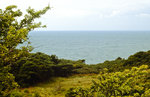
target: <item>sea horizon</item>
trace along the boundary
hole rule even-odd
[[[114,60],[118,57],[127,58],[131,55],[139,51],[145,51],[150,50],[150,45],[149,47],[150,39],[150,31],[31,31],[34,33],[29,33],[29,38],[31,42],[31,46],[35,47],[33,48],[35,49],[31,52],[42,52],[51,55],[53,54],[61,58],[73,60],[85,59],[87,64],[94,64],[101,63],[107,60]]]

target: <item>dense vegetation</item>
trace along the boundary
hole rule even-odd
[[[106,61],[103,63],[98,64],[94,65],[87,65],[85,64],[85,60],[80,60],[76,61],[61,59],[54,55],[47,55],[43,53],[38,52],[36,53],[31,53],[27,56],[21,58],[15,62],[14,62],[9,71],[11,76],[11,72],[15,77],[15,81],[17,82],[15,85],[19,84],[21,87],[25,87],[29,86],[36,85],[36,83],[43,82],[52,78],[61,76],[64,77],[71,76],[75,74],[94,74],[92,73],[99,74],[99,75],[98,79],[101,81],[97,82],[93,81],[94,84],[89,89],[77,88],[70,88],[65,96],[69,97],[73,97],[77,96],[84,97],[90,97],[98,95],[104,95],[99,97],[110,97],[108,95],[111,95],[118,95],[122,96],[124,95],[129,96],[140,95],[149,95],[149,89],[148,91],[150,82],[149,77],[150,79],[149,72],[149,66],[148,62],[150,59],[146,58],[145,57],[149,51],[145,52],[142,53],[146,53],[145,54],[139,55],[141,52],[135,53],[137,54],[132,55],[127,59],[117,58],[116,60],[110,61]],[[138,63],[141,62],[142,64],[146,64],[146,66],[136,65],[134,65]],[[126,65],[130,60],[131,62],[131,57],[133,63],[129,65],[130,64]],[[126,90],[128,90],[133,91],[133,93],[126,93],[127,92],[130,92]],[[107,90],[109,94],[107,95],[102,93],[105,93]],[[100,91],[102,87],[106,90]],[[133,70],[124,70],[128,68],[129,69],[133,68],[131,69]],[[109,91],[113,92],[112,94],[108,91],[110,89],[112,89]],[[114,91],[118,94],[113,94]],[[138,59],[139,57],[139,61],[135,61]],[[14,79],[13,75],[11,79]],[[131,86],[128,86],[128,82],[129,84]],[[101,84],[105,86],[100,86]],[[107,86],[107,84],[112,86]],[[115,90],[116,89],[121,89],[119,90]],[[126,92],[124,93],[123,91],[127,91]],[[138,66],[142,66],[140,67],[138,68]],[[11,93],[15,93],[14,91]],[[135,83],[137,84],[132,84]],[[128,89],[125,88],[127,87]],[[139,89],[141,88],[142,90]],[[134,90],[137,89],[139,90]],[[117,92],[120,91],[122,92]],[[19,93],[21,92],[16,92]]]
[[[72,60],[60,59],[55,55],[47,55],[43,53],[39,52],[35,53],[30,53],[33,48],[29,46],[30,42],[28,40],[28,33],[36,28],[43,27],[40,22],[35,24],[34,20],[41,17],[41,15],[45,14],[49,8],[49,6],[44,8],[43,10],[36,11],[32,8],[27,9],[27,13],[22,20],[18,21],[17,18],[22,16],[24,14],[19,10],[14,10],[17,6],[11,5],[13,6],[9,6],[4,10],[0,9],[0,97],[21,97],[25,96],[20,91],[16,91],[16,88],[20,88],[32,86],[37,84],[43,82],[50,80],[55,77],[66,77],[71,76],[77,74],[99,74],[98,81],[93,81],[93,85],[89,89],[79,88],[70,88],[66,94],[66,97],[77,97],[75,96],[84,97],[88,97],[97,96],[101,97],[120,96],[139,96],[148,97],[150,94],[150,78],[149,74],[150,72],[149,68],[150,62],[150,51],[144,52],[139,52],[131,56],[127,59],[123,59],[119,57],[117,59],[110,61],[105,61],[104,63],[94,64],[89,65],[85,64],[85,60],[80,60],[74,61]],[[34,97],[40,97],[39,93],[34,93],[29,96]],[[18,45],[22,44],[25,43],[26,45],[18,49]],[[132,70],[126,70],[130,68]],[[28,93],[28,91],[25,92]]]
[[[140,66],[141,64],[145,64],[150,66],[150,59],[149,61],[150,57],[150,50],[146,52],[142,51],[136,53],[136,54],[129,56],[129,57],[125,62],[123,65],[124,66],[130,66],[128,67],[133,66]]]
[[[41,17],[41,15],[45,14],[49,8],[49,6],[44,8],[43,10],[36,11],[33,9],[29,7],[27,10],[27,14],[24,15],[24,17],[22,17],[23,13],[18,9],[19,10],[16,10],[17,6],[13,5],[6,7],[4,10],[0,9],[0,75],[2,75],[0,78],[0,96],[6,96],[12,89],[17,87],[19,85],[16,85],[15,78],[12,74],[10,74],[9,70],[11,70],[11,68],[16,61],[21,58],[24,57],[28,56],[30,51],[32,50],[32,47],[28,45],[29,43],[28,39],[28,35],[29,31],[33,30],[33,29],[41,27],[45,27],[46,26],[41,26],[41,23],[35,23],[34,20]],[[25,41],[27,45],[22,47],[20,49],[16,49],[19,44],[23,44]],[[19,17],[23,18],[19,21]]]
[[[11,66],[11,70],[10,71],[15,77],[17,82],[23,87],[33,85],[39,82],[42,82],[51,78],[51,77],[58,76],[63,76],[65,77],[70,75],[74,73],[73,69],[81,67],[81,66],[85,64],[81,61],[83,60],[75,61],[60,59],[58,59],[57,56],[53,55],[50,56],[43,53],[38,52],[38,53],[33,54],[32,52],[28,57],[23,57],[18,60]],[[78,66],[75,66],[75,64],[78,64]]]
[[[66,95],[66,97],[101,97],[112,97],[121,96],[145,97],[149,97],[150,95],[150,70],[147,65],[143,65],[139,67],[140,68],[134,67],[130,70],[127,69],[122,72],[118,72],[108,73],[106,68],[103,72],[101,72],[98,78],[100,80],[97,82],[93,81],[93,85],[88,89],[78,88],[70,88],[70,89]]]
[[[139,61],[135,61],[138,59],[137,54],[138,56],[140,52],[130,56],[127,60],[120,58],[115,59],[117,60],[110,61],[106,61],[103,63],[102,63],[95,65],[87,65],[85,64],[85,60],[71,61],[73,60],[58,59],[58,57],[54,55],[52,55],[50,56],[43,53],[37,52],[39,53],[32,53],[27,57],[23,57],[16,61],[12,66],[10,72],[16,77],[16,81],[22,86],[28,86],[36,84],[36,83],[44,81],[51,78],[51,77],[58,76],[63,76],[65,77],[74,74],[89,74],[93,73],[97,74],[103,70],[105,68],[107,68],[109,73],[110,72],[122,71],[125,69],[130,68],[134,66],[140,66],[138,65],[134,65],[139,63]],[[148,62],[150,58],[145,58],[145,55],[146,57],[148,52],[142,52],[146,55],[142,54],[139,58],[140,61],[141,59],[141,63],[144,64],[149,65]],[[132,57],[134,64],[126,65],[130,60],[131,62],[131,57]]]

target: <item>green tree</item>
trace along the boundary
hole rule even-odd
[[[42,17],[40,16],[44,14],[51,8],[48,6],[46,7],[42,10],[35,11],[35,10],[29,7],[26,11],[28,12],[23,17],[23,14],[20,9],[15,9],[18,7],[14,5],[12,5],[7,7],[4,10],[0,9],[0,95],[6,95],[9,91],[17,86],[17,82],[16,84],[14,80],[15,79],[13,75],[9,73],[9,69],[13,63],[14,62],[18,60],[18,59],[22,57],[26,57],[32,49],[31,45],[30,47],[29,44],[28,37],[28,33],[36,28],[45,27],[45,26],[46,25],[42,26],[41,22],[36,23],[35,20],[36,19]],[[25,43],[26,41],[27,45],[22,47],[19,49],[17,49],[17,47],[20,43],[21,44]],[[24,18],[20,20],[18,18]]]
[[[5,8],[7,9],[4,10],[0,9],[0,57],[1,65],[9,65],[13,62],[17,60],[19,57],[24,55],[31,50],[31,47],[27,45],[25,48],[25,46],[18,50],[18,49],[15,48],[20,44],[24,43],[25,42],[29,42],[28,39],[28,35],[29,31],[36,29],[34,28],[45,27],[45,25],[43,26],[42,27],[41,22],[35,23],[34,20],[41,17],[41,15],[45,14],[50,7],[49,6],[44,8],[43,10],[36,11],[33,9],[29,7],[26,11],[27,11],[27,14],[25,14],[23,19],[19,21],[18,19],[20,16],[21,18],[23,14],[19,9],[17,10],[13,10],[18,7],[14,5],[12,5]]]

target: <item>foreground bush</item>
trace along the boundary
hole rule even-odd
[[[100,73],[99,78],[98,76],[99,81],[97,82],[93,81],[93,85],[89,88],[91,89],[73,88],[72,88],[66,93],[66,97],[103,97],[120,96],[126,96],[143,97],[149,97],[150,93],[150,70],[147,65],[142,65],[141,67],[137,68],[138,67],[134,67],[130,70],[125,70],[122,72],[109,73],[108,74],[107,69]]]
[[[2,67],[4,68],[0,67],[0,97],[4,97],[8,95],[11,91],[12,89],[13,91],[13,89],[18,87],[18,85],[15,81],[15,77],[10,73],[8,72],[9,68],[10,67]]]

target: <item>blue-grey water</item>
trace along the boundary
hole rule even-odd
[[[94,64],[103,62],[106,60],[113,60],[117,58],[117,57],[128,58],[128,56],[135,53],[139,51],[145,51],[150,50],[150,31],[35,31],[29,33],[31,44],[34,48],[33,52],[42,52],[50,55],[53,54],[57,55],[60,58],[76,60],[81,59],[85,59],[87,64]]]

